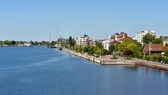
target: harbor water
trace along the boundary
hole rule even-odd
[[[84,59],[74,56],[70,55],[66,52],[55,49],[51,49],[46,47],[0,47],[0,95],[168,95],[168,72],[144,67],[117,66],[106,66],[98,65],[94,63]]]

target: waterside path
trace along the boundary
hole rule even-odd
[[[122,57],[118,57],[118,59],[111,59],[112,56],[110,55],[104,56],[100,56],[102,57],[97,58],[93,56],[88,55],[88,54],[76,52],[75,51],[64,48],[63,50],[68,53],[74,55],[85,59],[88,60],[92,61],[100,65],[124,65],[139,66],[143,66],[152,68],[164,70],[168,71],[168,64],[163,64],[156,62],[148,61],[134,58],[131,60],[127,60]]]
[[[110,55],[106,56],[102,56],[98,58],[93,56],[87,55],[89,54],[76,52],[75,51],[64,48],[63,50],[66,52],[70,53],[71,54],[85,59],[88,60],[95,62],[101,65],[133,65],[135,64],[131,61],[133,60],[126,60],[121,57],[117,59],[111,59],[112,56]]]

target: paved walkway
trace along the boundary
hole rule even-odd
[[[158,62],[154,62],[140,59],[134,58],[131,59],[133,60],[127,60],[122,57],[118,56],[116,57],[119,59],[111,59],[112,57],[112,55],[100,56],[102,57],[97,58],[93,56],[91,56],[85,53],[82,53],[76,52],[72,50],[66,49],[64,48],[63,50],[67,52],[76,56],[78,56],[86,59],[92,61],[96,62],[102,65],[134,65],[143,66],[155,68],[164,70],[168,70],[168,64],[162,64]]]
[[[102,65],[134,65],[134,61],[133,63],[132,60],[127,60],[121,57],[119,57],[116,59],[111,59],[112,57],[112,55],[109,55],[97,57],[91,56],[85,53],[82,53],[76,52],[72,50],[66,49],[64,48],[63,50],[71,54],[84,58],[88,60],[96,62]]]
[[[168,64],[164,64],[162,63],[149,61],[135,58],[131,59],[135,62],[135,64],[143,66],[155,68],[164,70],[168,70]]]

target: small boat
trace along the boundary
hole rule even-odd
[[[58,47],[59,50],[62,50],[62,47]]]
[[[55,46],[51,46],[48,48],[57,48]]]

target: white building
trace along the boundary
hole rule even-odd
[[[118,43],[123,42],[121,41],[125,38],[131,39],[132,41],[132,38],[127,35],[127,33],[122,32],[120,33],[116,33],[112,35],[107,39],[102,42],[104,49],[105,49],[109,50],[109,46],[113,44],[114,45],[116,45]]]
[[[76,44],[79,45],[88,46],[92,46],[93,42],[92,44],[93,41],[92,40],[88,35],[85,34],[76,38]]]
[[[143,37],[148,33],[152,34],[152,35],[156,36],[156,32],[153,30],[143,30],[145,31],[138,32],[135,37],[134,39],[133,37],[133,40],[137,40],[136,41],[141,43],[142,45],[143,43]]]
[[[160,36],[161,40],[162,39],[164,47],[167,43],[168,45],[168,36]]]
[[[109,50],[110,42],[111,42],[110,39],[107,39],[103,41],[102,44],[104,48],[104,49]]]

